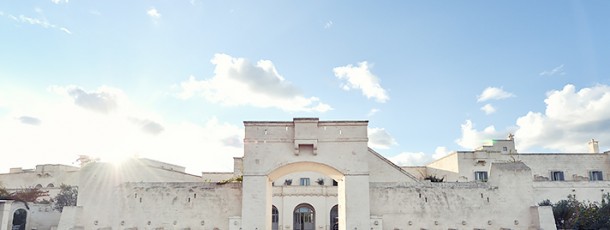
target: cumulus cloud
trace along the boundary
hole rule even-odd
[[[499,100],[514,97],[515,95],[511,93],[505,91],[501,88],[493,87],[487,87],[478,97],[477,102],[482,102],[490,100]]]
[[[322,103],[317,97],[303,97],[298,88],[286,80],[280,75],[271,61],[267,60],[261,60],[254,64],[242,58],[235,58],[225,54],[216,54],[210,62],[215,65],[214,75],[211,79],[205,80],[197,80],[192,76],[186,81],[180,83],[181,92],[177,96],[183,99],[187,99],[197,95],[202,95],[208,101],[228,106],[235,106],[246,105],[263,108],[268,108],[272,107],[281,109],[287,111],[297,111],[324,112],[332,109],[329,105]]]
[[[564,70],[564,66],[563,64],[561,65],[556,67],[551,70],[546,70],[538,74],[541,76],[549,76],[560,75],[564,75],[566,74]]]
[[[398,145],[396,141],[385,129],[381,128],[368,128],[368,137],[369,139],[368,144],[371,148],[376,149],[387,149],[394,145]]]
[[[31,125],[37,126],[41,124],[41,120],[35,117],[27,116],[21,116],[17,118],[21,123]]]
[[[123,158],[126,156],[135,155],[185,166],[188,172],[198,174],[203,170],[210,171],[232,171],[233,157],[243,155],[243,148],[238,148],[243,138],[243,128],[241,124],[235,125],[225,122],[213,117],[204,119],[203,123],[186,121],[164,121],[163,117],[154,112],[131,103],[127,95],[119,95],[113,101],[117,103],[110,113],[92,112],[90,108],[84,108],[75,102],[75,98],[69,93],[81,87],[50,87],[48,92],[33,92],[22,90],[14,90],[0,86],[0,96],[3,108],[7,112],[0,116],[0,127],[11,132],[0,132],[0,152],[18,156],[0,161],[0,170],[4,171],[11,167],[32,167],[37,163],[51,163],[70,164],[80,155],[88,155],[106,161]],[[38,114],[34,118],[45,122],[38,126],[23,125],[22,121],[33,123],[33,119],[26,118],[25,114]],[[88,94],[107,92],[104,86],[95,91],[81,90]],[[37,159],[33,163],[31,159]]]
[[[547,93],[547,98],[545,99],[546,109],[544,113],[536,112],[530,112],[516,120],[517,130],[515,134],[517,147],[522,151],[535,146],[553,150],[558,150],[564,152],[587,152],[586,142],[593,138],[600,140],[600,144],[606,143],[610,143],[610,109],[610,86],[604,85],[598,85],[587,88],[583,88],[577,91],[575,86],[568,84],[560,90],[554,90]]]
[[[466,120],[464,124],[461,125],[461,137],[455,141],[459,145],[464,148],[471,150],[479,147],[483,145],[490,140],[494,139],[498,139],[503,136],[507,136],[502,132],[496,131],[495,126],[489,126],[484,129],[480,131],[475,129],[473,124],[471,120]]]
[[[442,146],[438,146],[435,150],[435,152],[432,156],[432,157],[434,160],[442,158],[442,157],[446,156],[450,153],[451,153],[446,147]]]
[[[402,166],[418,166],[423,165],[427,163],[431,160],[430,156],[422,152],[403,152],[399,154],[391,157],[388,157],[388,159],[397,165]]]
[[[129,118],[130,121],[140,127],[143,132],[150,134],[157,135],[161,133],[165,128],[160,124],[151,120],[134,118]]]
[[[153,7],[151,8],[146,12],[151,18],[155,19],[159,19],[161,16],[161,15],[156,8]]]
[[[227,137],[223,139],[222,138],[222,142],[225,146],[239,148],[243,148],[243,139],[238,135],[235,135]]]
[[[359,89],[368,98],[374,98],[377,102],[384,103],[390,99],[386,90],[382,88],[379,82],[379,78],[370,72],[369,64],[366,61],[358,63],[358,66],[349,65],[333,68],[334,74],[338,79],[347,81],[342,85],[343,90]]]
[[[51,90],[57,93],[67,95],[73,98],[75,104],[83,108],[93,111],[103,113],[108,113],[116,109],[118,105],[118,98],[123,95],[122,91],[114,88],[104,86],[93,92],[88,92],[81,88],[77,86],[70,86],[64,87],[56,86],[52,86]]]
[[[488,115],[493,113],[497,111],[496,110],[491,104],[485,104],[482,108],[481,106],[481,110],[485,112],[485,114],[487,114]]]

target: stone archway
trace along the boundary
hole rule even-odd
[[[296,118],[291,122],[244,122],[245,128],[243,167],[242,200],[242,229],[263,230],[272,230],[272,181],[289,173],[311,171],[326,175],[338,182],[337,194],[339,223],[339,230],[354,229],[370,229],[370,222],[368,153],[367,121],[320,121],[316,118]]]

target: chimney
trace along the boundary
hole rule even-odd
[[[589,152],[590,153],[599,153],[599,150],[598,141],[597,141],[593,139],[592,139],[588,142]]]

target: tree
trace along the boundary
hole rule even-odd
[[[557,229],[610,229],[610,194],[605,194],[602,199],[602,203],[581,202],[577,201],[573,196],[568,196],[568,200],[561,200],[554,204],[552,204],[548,199],[538,204],[541,206],[552,206],[552,207]]]
[[[78,188],[75,186],[73,186],[62,184],[60,186],[60,191],[54,200],[55,200],[54,209],[58,210],[61,212],[63,211],[63,207],[68,206],[76,206],[77,202],[78,194]]]
[[[26,202],[30,202],[34,203],[37,202],[38,198],[48,196],[48,193],[37,188],[23,188],[25,189],[20,189],[15,192],[11,193],[10,192],[9,198],[15,200]]]
[[[0,184],[0,200],[2,199],[6,199],[10,197],[10,193],[1,185],[3,184]]]

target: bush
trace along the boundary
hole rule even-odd
[[[78,191],[77,187],[63,184],[61,184],[60,187],[60,191],[56,197],[55,196],[55,200],[54,209],[55,209],[61,212],[63,211],[63,207],[68,206],[77,206]]]

